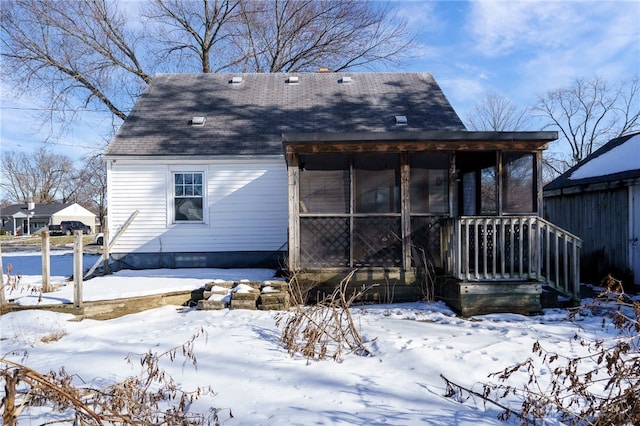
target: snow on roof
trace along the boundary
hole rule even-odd
[[[582,179],[613,174],[632,170],[636,170],[640,168],[640,133],[629,139],[624,143],[599,156],[587,161],[581,166],[574,170],[569,179],[574,180]]]

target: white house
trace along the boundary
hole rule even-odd
[[[96,220],[96,215],[87,209],[76,203],[67,203],[41,204],[30,203],[26,204],[13,204],[0,209],[0,214],[1,228],[6,231],[18,235],[25,235],[33,233],[45,228],[49,225],[58,225],[61,221],[72,220],[78,220],[91,227],[92,232],[95,232]]]
[[[107,164],[109,227],[114,236],[133,212],[140,211],[138,216],[116,242],[111,253],[114,260],[130,267],[235,266],[281,265],[287,250],[288,217],[287,172],[282,141],[282,134],[304,132],[400,132],[446,130],[464,130],[464,126],[431,75],[426,73],[307,73],[296,74],[168,74],[155,77],[105,151]],[[407,117],[409,122],[398,124],[395,117]]]
[[[542,220],[541,154],[557,132],[468,132],[432,76],[426,73],[319,73],[295,74],[168,74],[155,77],[106,149],[109,229],[114,241],[110,255],[118,267],[140,268],[175,267],[286,267],[302,279],[330,287],[355,268],[352,285],[370,282],[384,283],[366,296],[378,301],[392,293],[399,300],[424,298],[425,287],[425,262],[432,262],[439,275],[439,295],[464,314],[497,311],[535,312],[539,310],[543,283],[576,298],[580,296],[576,270],[579,239]],[[571,271],[550,266],[560,258],[570,259]],[[551,250],[545,242],[553,238],[563,239],[562,249]],[[136,211],[135,219],[124,227]]]

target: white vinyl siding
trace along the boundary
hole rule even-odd
[[[140,210],[139,214],[114,247],[113,253],[154,252],[217,252],[240,251],[271,251],[282,250],[287,238],[287,177],[284,159],[227,160],[212,161],[207,164],[198,163],[162,164],[158,161],[143,165],[120,161],[111,164],[108,176],[109,182],[109,226],[113,236],[133,211]],[[203,209],[205,216],[204,223],[174,223],[172,210],[173,174],[184,170],[203,171],[205,202]]]
[[[131,252],[144,247],[143,251],[157,251],[160,247],[155,237],[165,230],[167,213],[166,204],[166,167],[146,165],[147,166],[119,164],[115,162],[108,174],[108,223],[111,239],[115,236],[125,222],[137,209],[140,213],[126,231],[119,239],[114,247],[113,251],[123,253]]]

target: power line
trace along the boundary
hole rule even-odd
[[[0,110],[14,110],[37,111],[45,111],[76,112],[80,111],[84,113],[84,112],[104,114],[112,114],[106,111],[101,111],[82,109],[55,108],[44,108],[28,107],[24,107],[4,106],[0,105]]]
[[[69,143],[53,141],[48,141],[44,142],[20,140],[16,139],[6,138],[2,138],[2,143],[9,143],[25,148],[27,147],[25,145],[37,144],[42,145],[49,145],[64,146],[81,148],[88,149],[95,149],[99,148],[102,149],[103,147],[96,146],[82,145],[75,143]]]

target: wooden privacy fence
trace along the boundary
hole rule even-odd
[[[540,281],[565,295],[577,300],[580,296],[579,258],[582,241],[576,236],[537,216],[468,216],[456,218],[447,219],[442,228],[442,246],[443,265],[447,273],[459,279],[469,281],[534,280]]]

